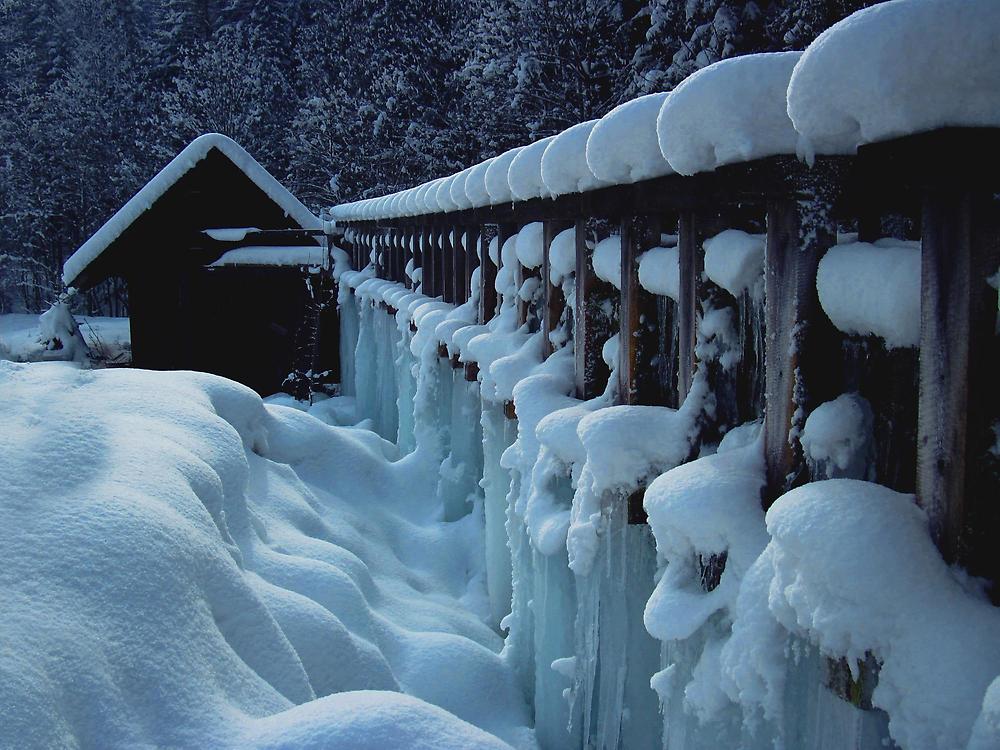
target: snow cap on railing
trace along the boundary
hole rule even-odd
[[[811,153],[853,153],[859,145],[949,126],[1000,126],[1000,3],[995,0],[899,0],[860,10],[823,32],[808,48],[793,72],[787,94],[788,113]]]
[[[764,53],[723,60],[697,71],[670,93],[649,94],[620,105],[601,119],[580,123],[554,136],[511,150],[457,173],[384,198],[334,206],[330,215],[341,221],[417,216],[576,193],[677,173],[691,175],[725,165],[791,153],[811,160],[815,154],[851,154],[862,144],[949,126],[1000,127],[1000,60],[996,42],[1000,21],[1000,3],[995,0],[896,0],[859,11],[822,33],[804,52]]]
[[[701,69],[682,82],[663,103],[657,119],[657,131],[661,152],[676,172],[686,175],[713,170],[723,165],[783,154],[795,154],[798,136],[787,114],[785,93],[794,67],[802,52],[756,54],[727,59]]]

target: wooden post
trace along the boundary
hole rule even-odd
[[[639,259],[643,251],[658,243],[660,224],[653,218],[641,216],[626,216],[621,221],[621,301],[619,319],[619,390],[621,401],[626,404],[663,405],[670,401],[656,382],[655,373],[651,360],[658,347],[658,337],[664,334],[656,328],[657,312],[655,296],[642,288],[638,282]]]
[[[439,254],[435,245],[435,231],[431,226],[427,226],[424,231],[424,248],[423,253],[424,269],[423,274],[424,294],[432,298],[438,296],[439,292],[437,286],[437,268],[440,258]]]
[[[612,333],[612,325],[601,306],[615,296],[614,288],[597,277],[592,264],[593,251],[588,245],[588,230],[586,219],[579,219],[575,222],[576,254],[575,296],[576,300],[574,340],[575,344],[575,370],[577,398],[590,399],[601,394],[606,386],[610,371],[602,357],[602,347]]]
[[[465,299],[471,299],[473,295],[472,282],[473,271],[479,266],[479,260],[477,256],[477,250],[479,239],[477,227],[473,224],[469,224],[464,228],[465,266],[465,277],[464,281],[465,295]]]
[[[465,232],[459,226],[453,226],[452,230],[453,258],[453,301],[459,306],[467,300],[466,281],[466,252],[464,248]]]
[[[481,226],[480,237],[481,272],[480,277],[480,297],[478,323],[485,324],[495,316],[497,307],[497,294],[495,288],[496,275],[498,269],[489,254],[489,246],[493,238],[497,238],[499,243],[498,229],[497,225],[485,224]]]
[[[812,407],[835,396],[840,359],[839,336],[820,309],[815,283],[818,264],[825,252],[836,243],[836,224],[831,214],[831,205],[841,178],[841,162],[819,158],[811,170],[803,166],[785,176],[786,186],[783,194],[771,196],[768,201],[765,262],[766,380],[765,388],[766,410],[764,428],[765,457],[767,468],[765,507],[805,478],[801,447],[796,436]]]
[[[1000,554],[997,535],[1000,530],[1000,458],[993,452],[997,439],[995,424],[1000,416],[1000,357],[997,290],[987,281],[1000,268],[1000,212],[995,175],[991,185],[974,185],[961,171],[971,163],[959,160],[924,193],[922,249],[917,486],[918,501],[928,514],[931,534],[947,562],[958,562],[973,574],[1000,581]]]
[[[437,277],[436,281],[438,292],[444,302],[454,303],[454,253],[451,245],[450,228],[445,224],[437,233],[440,262],[437,266]]]
[[[558,233],[569,226],[566,222],[552,221],[544,221],[543,238],[543,252],[542,279],[544,291],[542,323],[543,339],[542,343],[543,351],[543,359],[548,357],[552,352],[554,347],[550,337],[552,332],[556,329],[565,309],[566,301],[561,287],[552,283],[550,256],[550,248],[553,240]]]
[[[703,255],[697,217],[694,209],[680,213],[678,224],[679,297],[677,305],[678,326],[679,330],[678,347],[677,404],[683,403],[692,385],[695,363],[695,349],[697,329],[698,282],[703,270]]]

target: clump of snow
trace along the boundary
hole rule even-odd
[[[514,197],[511,192],[508,178],[510,167],[522,147],[516,147],[494,158],[486,169],[485,180],[486,189],[490,197],[490,205],[514,201]]]
[[[491,199],[486,184],[486,175],[489,167],[494,159],[489,159],[471,168],[465,184],[466,197],[470,205],[475,208],[484,207],[490,205]]]
[[[520,200],[527,200],[540,197],[547,197],[549,193],[543,181],[542,172],[542,159],[547,147],[554,140],[552,136],[535,142],[520,149],[511,162],[508,173],[509,190],[514,198]]]
[[[621,235],[613,235],[598,242],[593,251],[592,261],[595,274],[601,279],[613,285],[617,288],[621,289]]]
[[[215,261],[209,264],[209,267],[242,266],[304,266],[323,267],[326,262],[324,248],[315,245],[294,247],[286,246],[257,246],[236,248],[228,251]]]
[[[549,262],[550,280],[553,285],[558,285],[567,277],[575,273],[576,263],[576,229],[572,227],[559,232],[553,239],[549,249]]]
[[[754,299],[762,299],[764,288],[764,259],[765,235],[752,235],[740,230],[728,229],[704,242],[705,256],[704,261],[705,273],[708,278],[737,298],[744,292],[749,292]]]
[[[658,116],[657,127],[660,149],[672,168],[678,173],[687,175],[713,170],[722,165],[782,154],[795,154],[798,136],[786,111],[786,90],[794,67],[801,56],[801,51],[747,55],[722,60],[697,71],[683,81],[666,100]]]
[[[193,168],[214,149],[222,153],[293,220],[305,229],[321,228],[321,221],[315,216],[240,146],[224,135],[213,133],[200,136],[185,148],[126,203],[66,261],[63,267],[63,282],[68,286],[72,286],[77,277],[113,242],[183,176]]]
[[[807,153],[853,153],[859,145],[948,126],[1000,126],[1000,59],[997,54],[997,30],[1000,26],[1000,5],[993,0],[898,0],[860,10],[826,30],[808,47],[791,76],[787,95],[789,116],[805,142]]]
[[[926,516],[917,506],[914,497],[871,483],[844,478],[806,484],[781,497],[767,513],[767,527],[772,539],[765,557],[771,571],[769,610],[785,629],[809,638],[828,656],[846,657],[853,670],[869,651],[882,663],[872,703],[888,712],[891,736],[902,747],[918,750],[938,750],[966,747],[985,692],[1000,670],[1000,655],[995,636],[1000,626],[1000,612],[984,599],[970,593],[941,558],[928,533]]]
[[[248,234],[262,231],[258,228],[254,227],[244,227],[242,228],[220,228],[204,230],[204,234],[217,241],[230,242],[236,242],[243,241]]]
[[[266,404],[244,386],[202,373],[80,369],[64,363],[21,365],[1,362],[0,471],[6,482],[0,501],[0,566],[5,574],[4,648],[0,653],[0,693],[5,697],[0,746],[65,746],[285,747],[298,742],[313,746],[504,747],[466,722],[523,748],[533,744],[520,686],[498,652],[502,644],[494,632],[461,605],[480,567],[474,522],[442,523],[435,518],[437,465],[420,453],[398,462],[398,449],[367,430],[329,426],[298,408]],[[403,691],[414,697],[344,691]]]
[[[675,247],[656,247],[648,250],[640,256],[638,277],[640,285],[650,293],[669,297],[675,301],[679,301],[680,280],[679,273],[679,248]]]
[[[81,363],[87,360],[89,351],[87,345],[71,312],[69,300],[62,298],[52,304],[50,308],[38,317],[38,335],[37,342],[43,352],[41,359],[70,361]]]
[[[656,93],[640,97],[620,105],[602,118],[593,128],[589,136],[586,148],[586,160],[591,171],[596,178],[609,184],[625,184],[672,173],[672,169],[661,152],[658,141],[656,121],[662,104],[669,97],[669,93]]]
[[[586,154],[588,140],[592,131],[598,120],[590,120],[571,127],[556,136],[549,143],[541,160],[541,175],[543,183],[550,194],[554,196],[584,192],[603,186],[605,183],[598,179],[588,166]]]
[[[920,289],[921,257],[919,243],[885,239],[872,244],[858,242],[835,246],[826,253],[819,264],[816,283],[821,306],[834,325],[845,334],[874,335],[883,339],[888,348],[919,346],[920,337]]]
[[[975,723],[967,750],[990,750],[1000,745],[1000,675],[990,685],[982,701],[982,709]]]
[[[529,269],[537,268],[542,265],[544,257],[544,227],[542,222],[533,222],[526,225],[518,232],[516,244],[516,257],[522,266]]]
[[[806,421],[800,440],[807,460],[812,468],[812,476],[819,478],[839,478],[872,479],[874,444],[873,431],[873,413],[866,399],[855,393],[846,393],[831,401],[822,404],[812,411]]]

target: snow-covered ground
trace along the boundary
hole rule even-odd
[[[131,345],[129,319],[91,316],[76,316],[77,323],[92,353],[103,361],[126,364],[131,360]],[[31,314],[0,314],[0,358],[21,362],[37,361],[46,358],[39,340],[41,329],[39,316]]]
[[[480,508],[460,521],[444,524],[433,492],[437,468],[414,453],[399,459],[397,448],[368,430],[331,426],[298,408],[268,403],[240,384],[207,374],[81,369],[69,363],[2,363],[0,367],[0,477],[0,589],[3,593],[0,641],[0,747],[367,748],[487,748],[535,746],[527,704],[500,651],[502,640],[478,615],[485,607]]]

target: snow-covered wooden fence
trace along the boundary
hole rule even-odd
[[[388,436],[409,447],[420,444],[419,424],[430,377],[452,401],[433,417],[453,442],[441,476],[461,473],[456,442],[468,439],[486,494],[486,546],[499,531],[490,493],[498,491],[514,570],[511,638],[528,654],[542,742],[637,747],[676,742],[678,747],[764,746],[779,736],[790,746],[814,747],[829,727],[798,725],[775,708],[795,699],[723,691],[747,713],[753,704],[777,727],[755,735],[706,697],[705,669],[739,683],[739,659],[725,649],[746,631],[734,593],[719,609],[724,638],[706,634],[708,615],[690,633],[657,612],[657,591],[669,590],[677,607],[685,588],[669,583],[683,526],[703,596],[746,583],[747,568],[762,564],[724,529],[742,513],[735,504],[717,519],[719,543],[709,543],[667,513],[690,488],[671,469],[747,442],[761,423],[762,478],[749,492],[762,509],[831,478],[854,479],[916,496],[942,559],[994,584],[1000,581],[1000,419],[997,285],[1000,272],[1000,71],[988,39],[1000,26],[1000,12],[987,2],[956,4],[956,46],[945,60],[912,37],[932,33],[925,2],[903,2],[862,12],[822,37],[807,52],[749,56],[708,66],[672,92],[631,101],[603,118],[410,190],[334,209],[353,272],[338,270],[343,300],[396,316],[397,324],[368,322],[368,335],[385,329],[399,352],[390,396],[399,407]],[[861,746],[876,746],[888,733],[903,746],[936,747],[968,738],[968,729],[932,740],[919,719],[919,677],[902,692],[885,644],[866,642],[838,650],[821,624],[801,618],[787,636],[821,648],[825,684],[860,709],[883,708],[882,719],[850,719]],[[665,644],[654,685],[667,720],[664,729],[624,676],[617,688],[608,686],[608,664],[635,671],[645,645],[633,629],[646,598],[645,628]],[[569,610],[539,601],[573,577],[557,571],[559,554],[575,575],[576,624],[538,625]],[[569,718],[554,707],[547,662],[575,679]],[[660,581],[654,593],[646,531],[612,531],[623,519],[640,528],[648,513],[659,551]],[[552,376],[569,356],[573,393],[549,393],[531,377]],[[619,579],[625,600],[614,599],[614,579],[650,573],[645,590]],[[769,549],[781,539],[783,507],[763,533]],[[584,584],[596,555],[612,583]],[[519,606],[533,610],[534,631],[517,632]],[[887,578],[885,607],[906,606]],[[630,618],[609,623],[607,609],[632,607]],[[377,373],[358,364],[359,393]],[[711,488],[694,492],[712,519]],[[556,439],[560,413],[575,437]],[[845,606],[846,619],[880,603]],[[898,539],[882,528],[874,538],[891,547]],[[786,685],[803,678],[801,665],[789,668]],[[876,678],[897,689],[872,695]],[[719,471],[718,485],[733,495],[727,473]],[[464,432],[457,415],[483,425]],[[494,580],[501,599],[512,583]]]

